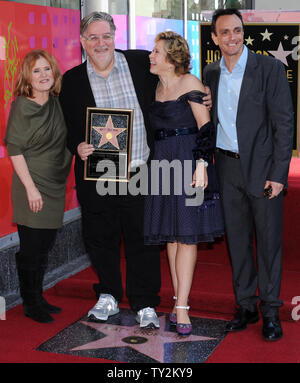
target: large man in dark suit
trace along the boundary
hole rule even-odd
[[[99,299],[97,303],[89,312],[89,317],[99,320],[105,320],[110,316],[119,313],[118,302],[121,301],[123,293],[120,266],[120,243],[123,236],[126,256],[126,293],[131,307],[137,314],[136,318],[141,327],[153,326],[159,328],[159,323],[154,308],[159,304],[160,276],[160,261],[159,246],[144,246],[143,229],[144,201],[142,195],[98,195],[96,188],[96,182],[84,180],[84,162],[95,148],[85,143],[86,111],[87,107],[94,107],[134,109],[131,164],[133,168],[148,163],[153,145],[153,140],[149,126],[148,109],[154,98],[157,78],[149,72],[149,52],[139,50],[123,51],[115,50],[114,42],[115,26],[111,16],[103,12],[94,12],[81,21],[80,34],[81,43],[87,55],[87,61],[64,74],[60,99],[68,130],[68,147],[75,156],[75,170],[77,194],[82,210],[82,219],[83,237],[87,251],[99,277],[99,284],[94,286]]]
[[[282,338],[282,330],[278,314],[282,302],[279,298],[281,279],[283,189],[286,184],[292,151],[293,125],[293,109],[289,86],[283,65],[277,59],[252,53],[243,44],[244,38],[242,16],[236,9],[215,10],[212,21],[212,38],[219,47],[223,56],[221,60],[204,68],[204,83],[210,87],[213,101],[212,116],[216,131],[216,148],[215,159],[223,207],[227,238],[233,269],[233,282],[236,300],[239,307],[234,318],[227,326],[227,331],[239,331],[245,329],[249,323],[256,323],[259,319],[257,304],[260,298],[260,308],[263,318],[263,337],[267,340],[276,340]],[[255,230],[256,235],[257,265],[255,260],[253,240]]]

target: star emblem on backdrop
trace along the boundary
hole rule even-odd
[[[115,347],[113,348],[124,347],[129,347],[159,362],[164,363],[164,344],[179,342],[189,342],[215,340],[216,338],[193,335],[186,337],[181,337],[175,332],[165,331],[166,321],[166,316],[164,315],[159,318],[160,328],[155,330],[143,329],[138,325],[127,327],[129,326],[123,326],[104,323],[81,321],[80,323],[90,327],[106,335],[105,337],[74,348],[70,351],[101,349]]]
[[[288,64],[286,58],[286,57],[290,55],[293,51],[286,51],[284,50],[281,42],[280,42],[277,50],[268,50],[269,53],[273,56],[281,61],[284,65],[288,66]]]
[[[253,45],[253,43],[254,39],[253,39],[249,36],[246,40],[245,38],[246,45]]]
[[[109,116],[105,127],[92,126],[92,127],[97,133],[101,134],[101,138],[97,148],[99,148],[109,142],[116,148],[120,150],[117,136],[127,129],[123,128],[115,128],[113,123],[112,120],[111,116]]]
[[[271,41],[271,40],[270,36],[274,34],[269,32],[268,31],[267,27],[264,33],[260,33],[263,37],[262,41],[267,40]]]

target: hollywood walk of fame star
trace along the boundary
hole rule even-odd
[[[253,45],[253,43],[254,39],[253,39],[249,36],[246,40],[245,38],[246,45]]]
[[[189,342],[215,340],[216,338],[193,335],[186,337],[181,337],[175,332],[165,331],[166,316],[164,315],[159,317],[160,329],[156,330],[141,329],[139,325],[131,326],[121,326],[105,323],[101,323],[81,321],[81,323],[94,329],[106,335],[106,337],[97,340],[72,349],[71,351],[87,350],[108,348],[117,347],[129,347],[159,362],[164,362],[164,344],[168,343],[183,342]]]
[[[109,116],[105,127],[99,127],[93,126],[92,128],[101,135],[101,139],[99,143],[98,148],[102,147],[105,144],[109,142],[115,147],[120,150],[118,141],[117,136],[127,129],[123,128],[115,128],[113,124],[111,116]]]
[[[268,32],[267,27],[264,33],[260,33],[263,37],[262,41],[267,40],[271,41],[271,38],[270,37],[273,33]]]
[[[286,58],[286,57],[290,55],[293,51],[286,51],[284,50],[281,42],[280,43],[277,50],[275,51],[273,51],[269,50],[268,52],[275,57],[281,61],[284,65],[288,66],[288,64]]]

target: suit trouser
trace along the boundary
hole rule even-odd
[[[281,282],[282,240],[282,225],[283,193],[270,200],[265,197],[255,197],[248,194],[241,168],[240,160],[229,157],[217,151],[216,156],[216,166],[224,215],[226,233],[233,271],[233,285],[237,304],[253,312],[260,297],[260,308],[263,316],[271,316],[278,313],[278,308],[283,304],[279,298]],[[254,234],[256,239],[256,260],[254,248]]]
[[[126,293],[132,310],[136,311],[146,307],[156,307],[159,303],[160,299],[158,295],[161,283],[160,268],[160,250],[158,246],[149,246],[144,244],[143,228],[144,224],[144,196],[100,196],[96,212],[82,206],[82,224],[84,243],[92,264],[97,273],[100,283],[94,286],[97,296],[103,293],[111,294],[119,303],[122,299],[123,293],[120,265],[120,243],[123,235],[126,261]]]

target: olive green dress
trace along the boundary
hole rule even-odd
[[[67,131],[58,98],[50,95],[48,101],[42,106],[20,95],[12,104],[7,127],[5,140],[9,156],[23,155],[27,164],[30,174],[43,199],[43,207],[40,212],[34,213],[30,210],[25,188],[15,172],[13,173],[12,186],[13,222],[33,228],[55,229],[62,226],[65,202],[65,190],[67,178],[70,168],[72,157],[66,146],[66,137]]]

